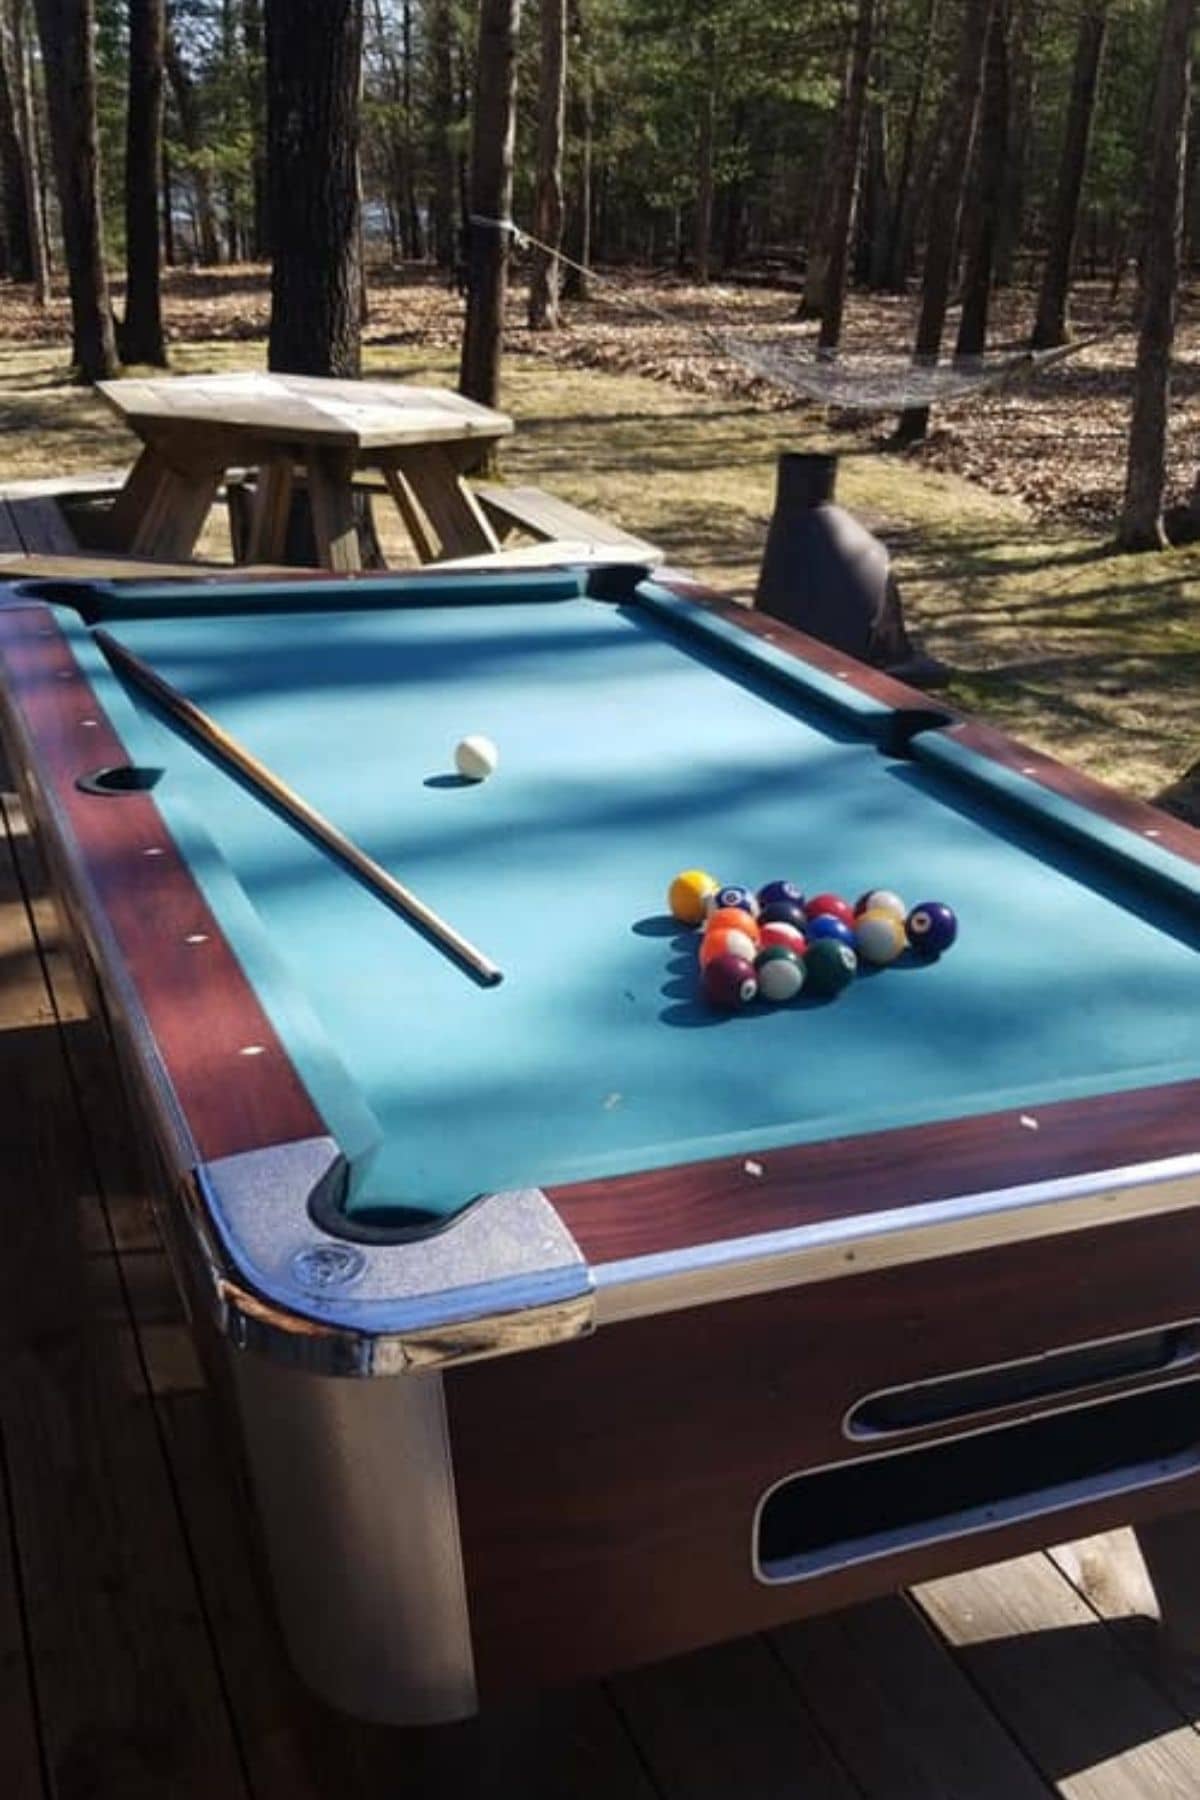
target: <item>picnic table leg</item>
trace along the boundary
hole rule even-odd
[[[105,534],[110,547],[141,556],[183,561],[191,555],[209,514],[224,475],[224,465],[205,458],[189,470],[175,466],[153,445],[146,445],[108,515]]]
[[[258,470],[244,561],[250,563],[266,562],[282,563],[284,559],[288,520],[294,482],[294,466],[291,456],[275,457],[264,463]]]
[[[314,530],[320,566],[339,572],[352,572],[362,568],[352,488],[352,480],[355,458],[351,452],[307,446],[304,453]]]
[[[488,553],[498,550],[499,542],[477,499],[469,489],[446,451],[438,444],[402,451],[395,456],[395,466],[407,484],[440,540],[440,555],[444,558]]]
[[[421,563],[430,563],[437,559],[439,552],[438,539],[432,530],[403,473],[390,461],[384,460],[380,465],[390,494],[402,518]]]

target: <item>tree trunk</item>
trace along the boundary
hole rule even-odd
[[[858,214],[855,278],[874,292],[886,286],[889,228],[891,210],[888,183],[887,123],[883,96],[885,85],[881,61],[877,54],[867,107],[863,146],[862,188]]]
[[[916,359],[936,359],[940,350],[961,210],[965,176],[969,167],[991,0],[963,0],[962,33],[946,132],[931,180],[929,220],[921,306],[914,349]],[[908,444],[924,438],[928,427],[928,407],[914,407],[902,412],[897,434],[899,444]]]
[[[31,264],[31,276],[36,304],[43,306],[48,302],[50,291],[49,254],[42,186],[41,155],[28,50],[26,0],[12,0],[11,19],[12,86],[18,133],[22,145]]]
[[[851,230],[856,195],[874,25],[874,0],[858,0],[841,134],[836,161],[827,245],[828,250],[818,343],[820,350],[834,350],[839,343],[844,309]]]
[[[451,139],[455,115],[453,68],[453,24],[449,0],[432,0],[429,13],[431,72],[430,153],[433,181],[431,216],[434,254],[439,267],[449,271],[456,263],[455,195],[455,170]]]
[[[540,0],[540,58],[534,214],[534,234],[547,249],[535,247],[531,269],[528,305],[528,324],[534,330],[557,329],[559,322],[560,266],[557,253],[561,246],[564,210],[563,191],[563,155],[567,62],[567,0]]]
[[[268,164],[273,250],[268,366],[273,370],[337,377],[356,377],[360,370],[360,285],[357,172],[360,127],[359,104],[362,39],[362,0],[267,0],[265,11]]]
[[[839,95],[824,146],[805,235],[805,281],[803,297],[796,316],[803,319],[819,317],[824,306],[831,239],[830,223],[841,150],[844,137],[850,75],[850,58],[847,52]]]
[[[1009,47],[1009,75],[1010,107],[1007,138],[1008,144],[996,236],[994,286],[1006,287],[1013,282],[1017,248],[1021,243],[1033,129],[1036,70],[1032,49],[1036,0],[1015,0]]]
[[[0,30],[0,228],[0,243],[3,253],[3,269],[14,280],[28,282],[32,279],[33,257],[28,206],[24,151],[17,125],[16,105],[4,50],[3,34]]]
[[[268,194],[264,74],[262,0],[242,0],[241,31],[244,54],[244,76],[248,119],[250,124],[252,205],[249,250],[255,260],[264,258],[270,254],[270,228]]]
[[[918,56],[913,88],[906,115],[895,185],[895,192],[886,261],[886,284],[893,292],[903,292],[906,287],[914,232],[911,223],[915,207],[912,189],[920,117],[923,105],[930,46],[937,23],[939,0],[927,0],[923,28],[924,48]]]
[[[956,352],[961,357],[982,355],[986,345],[994,256],[1007,162],[1007,140],[1009,111],[1008,62],[1009,0],[994,0],[988,27],[976,160],[975,207],[964,275],[962,305]]]
[[[1041,349],[1059,346],[1067,341],[1067,308],[1080,196],[1084,177],[1108,15],[1109,0],[1086,0],[1079,26],[1069,102],[1041,286],[1031,347]]]
[[[699,39],[701,88],[697,129],[697,153],[698,175],[692,239],[693,271],[698,282],[707,283],[710,275],[715,184],[716,122],[716,86],[717,76],[715,36],[712,26],[706,25],[700,29]]]
[[[1118,547],[1128,551],[1164,548],[1166,542],[1162,520],[1170,359],[1176,318],[1190,86],[1190,67],[1196,0],[1166,0],[1152,114],[1144,209],[1145,233],[1141,288],[1141,316],[1124,498],[1117,533]]]
[[[102,234],[96,80],[93,49],[95,25],[93,0],[35,0],[46,85],[46,97],[68,271],[72,314],[73,362],[80,376],[90,381],[110,378],[116,373],[117,361]]]
[[[582,69],[574,111],[574,133],[579,145],[578,182],[568,220],[567,233],[568,260],[563,274],[563,295],[575,301],[588,298],[588,278],[586,272],[591,267],[591,235],[594,119],[591,65],[585,61]]]
[[[516,42],[521,0],[480,0],[470,187],[471,212],[491,223],[471,225],[469,235],[468,300],[460,366],[460,391],[467,397],[494,408],[498,401],[504,317],[511,235],[499,226],[510,218],[516,110]]]
[[[165,366],[167,361],[160,302],[160,249],[158,189],[163,143],[165,0],[129,0],[128,98],[125,183],[126,255],[126,297],[124,319],[118,334],[123,361]]]
[[[165,44],[166,71],[175,99],[180,134],[189,156],[193,207],[196,226],[196,247],[199,261],[207,267],[220,262],[219,240],[213,200],[211,173],[207,162],[203,126],[194,82],[179,53],[172,18],[168,16]]]
[[[413,84],[414,55],[413,24],[411,0],[404,0],[402,16],[403,66],[402,91],[404,185],[403,201],[408,224],[410,251],[415,258],[424,259],[426,252],[423,225],[417,200]]]
[[[161,146],[162,246],[165,265],[170,268],[177,264],[174,227],[174,206],[170,155],[168,137],[164,129]]]

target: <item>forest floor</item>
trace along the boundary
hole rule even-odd
[[[1140,557],[1116,556],[1109,541],[1122,487],[1135,339],[1103,289],[1084,286],[1074,306],[1077,333],[1097,340],[1032,377],[937,408],[927,443],[901,455],[884,447],[895,415],[831,412],[763,380],[739,358],[747,344],[811,351],[815,328],[793,322],[797,295],[774,288],[624,278],[595,284],[590,301],[571,305],[563,331],[537,335],[524,328],[522,289],[514,292],[502,399],[518,426],[503,458],[506,477],[540,483],[662,543],[673,562],[728,590],[751,592],[771,508],[775,461],[782,449],[829,447],[840,454],[839,498],[883,535],[894,555],[910,627],[956,671],[947,698],[1131,791],[1163,799],[1200,823],[1200,548]],[[39,314],[18,289],[0,289],[0,479],[124,464],[132,443],[102,402],[67,383],[64,303]],[[247,267],[171,273],[165,296],[173,366],[180,372],[262,365],[268,308],[265,270]],[[454,382],[464,303],[442,283],[383,269],[372,273],[364,368],[369,375],[440,384]],[[1169,453],[1175,498],[1190,492],[1200,454],[1200,306],[1187,300],[1178,343]],[[899,367],[911,337],[911,299],[851,300],[843,339],[848,366],[874,373]],[[993,339],[1020,346],[1031,296],[1017,289],[999,297]]]

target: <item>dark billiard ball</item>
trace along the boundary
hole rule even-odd
[[[792,882],[785,880],[774,880],[759,888],[757,898],[762,909],[777,904],[783,904],[803,908],[804,897],[801,889]]]
[[[924,901],[914,907],[906,919],[906,933],[910,944],[916,954],[927,959],[936,958],[951,947],[955,941],[958,927],[956,915],[947,904],[936,901]]]
[[[763,998],[774,1003],[784,1003],[794,998],[804,985],[806,972],[803,959],[792,950],[782,946],[774,946],[761,950],[754,964],[759,992]]]
[[[850,947],[836,939],[826,938],[810,942],[806,957],[806,984],[813,993],[830,996],[838,994],[854,980],[858,966],[857,957]]]
[[[714,1006],[729,1010],[735,1010],[750,1004],[757,996],[758,984],[754,963],[744,958],[730,954],[721,954],[709,961],[702,970],[702,984],[705,995]]]
[[[853,930],[854,920],[854,909],[843,897],[832,893],[821,893],[806,901],[805,912],[810,921],[820,916],[832,916],[837,918]]]
[[[827,913],[818,915],[809,921],[807,932],[810,943],[826,939],[830,939],[843,943],[852,949],[856,947],[855,932],[839,918]]]
[[[771,923],[782,923],[791,925],[802,932],[806,922],[806,914],[802,907],[794,903],[778,901],[763,908],[759,916],[760,925]]]
[[[719,910],[734,909],[748,913],[753,917],[757,917],[759,910],[758,901],[752,890],[740,885],[728,885],[719,888],[708,896],[706,904],[709,915]]]

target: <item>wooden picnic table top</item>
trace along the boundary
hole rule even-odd
[[[323,445],[362,452],[426,444],[498,438],[513,432],[512,418],[449,390],[385,381],[345,380],[257,371],[239,373],[102,381],[96,389],[140,437],[216,427],[236,437]]]

